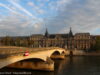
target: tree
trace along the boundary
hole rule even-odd
[[[15,46],[20,46],[21,44],[20,43],[21,39],[17,37],[15,40]]]
[[[1,42],[4,46],[5,45],[9,46],[14,45],[14,41],[11,37],[7,36],[3,38],[2,37]]]
[[[95,50],[100,50],[100,37],[97,37],[96,39],[96,43],[94,47]]]

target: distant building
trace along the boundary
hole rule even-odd
[[[92,48],[94,47],[92,46],[94,46],[96,42],[96,38],[99,37],[100,37],[100,35],[90,35],[90,33],[77,33],[74,35],[71,28],[70,27],[69,33],[65,34],[49,34],[48,30],[47,28],[44,35],[40,34],[34,34],[30,36],[13,36],[9,37],[11,36],[6,37],[8,36],[4,37],[0,37],[0,43],[1,47],[3,45],[9,45],[18,46],[33,47],[33,48],[40,47],[59,47],[71,50],[77,49],[80,50],[88,50]]]
[[[35,47],[59,47],[68,49],[72,50],[70,49],[86,50],[92,49],[90,48],[93,46],[94,46],[96,42],[95,41],[95,37],[91,35],[89,34],[91,33],[76,33],[74,36],[73,33],[70,27],[70,30],[68,34],[49,34],[47,28],[45,34],[46,35],[39,34],[31,35],[29,38],[32,43],[34,43],[30,46]]]

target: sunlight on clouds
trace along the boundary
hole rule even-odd
[[[63,10],[65,11],[59,10],[61,11],[57,17],[51,21],[50,21],[46,24],[49,26],[53,26],[55,29],[56,25],[58,28],[59,29],[55,31],[61,33],[62,33],[66,32],[64,33],[68,32],[69,28],[72,27],[75,34],[76,31],[77,32],[89,32],[93,33],[93,31],[97,31],[95,30],[100,29],[100,24],[99,26],[100,22],[100,16],[99,18],[100,12],[100,7],[99,9],[100,2],[99,0],[95,1],[96,0],[89,1],[91,0],[86,0],[86,3],[82,5],[79,1],[82,1],[80,0],[75,0],[77,1],[76,3],[74,2],[72,3],[68,6],[63,7]],[[54,31],[56,30],[52,28],[52,31]],[[60,20],[58,21],[56,23],[56,20]],[[62,25],[62,26],[59,25],[63,24]],[[58,31],[59,30],[61,31]],[[99,32],[100,34],[100,31]],[[96,32],[95,33],[96,35]]]
[[[45,28],[44,23],[49,30],[49,33],[66,33],[68,32],[70,27],[72,27],[74,33],[77,32],[91,32],[93,34],[100,34],[100,15],[100,1],[98,0],[79,0],[4,0],[6,1],[2,0],[0,2],[0,7],[2,7],[1,11],[2,10],[4,12],[0,12],[4,15],[0,15],[0,32],[1,30],[0,34],[4,35],[6,35],[5,33],[3,34],[1,32],[5,31],[6,32],[10,35],[23,35],[37,33],[43,33]],[[5,11],[8,14],[4,14]],[[9,3],[6,3],[7,2]]]

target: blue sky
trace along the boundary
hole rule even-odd
[[[27,35],[43,33],[42,34],[46,31],[45,30],[47,26],[49,33],[67,33],[69,32],[69,28],[72,27],[74,33],[85,32],[90,32],[92,34],[96,34],[96,35],[100,34],[100,0],[0,0],[0,36],[4,36],[8,35],[13,36],[20,36]]]

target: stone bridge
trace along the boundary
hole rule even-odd
[[[7,66],[12,68],[16,67],[14,68],[22,68],[31,69],[42,70],[46,70],[53,71],[54,69],[54,64],[53,60],[49,59],[52,58],[57,58],[64,59],[64,57],[66,53],[65,49],[60,48],[56,47],[40,48],[31,48],[17,47],[11,47],[7,46],[9,47],[0,47],[0,68],[7,67]],[[31,62],[25,63],[21,61],[25,60],[29,60],[27,59],[31,59]],[[30,54],[28,56],[24,56],[24,55],[26,51]],[[34,64],[34,60],[37,60],[39,61],[36,61]],[[15,63],[18,62],[20,63]]]

